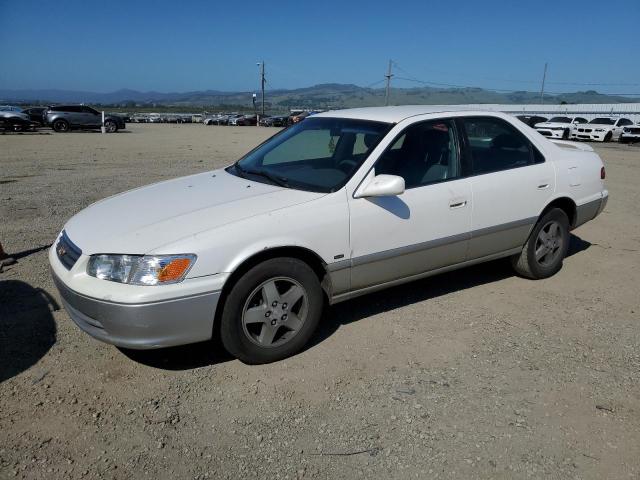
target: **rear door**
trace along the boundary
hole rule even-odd
[[[522,247],[539,214],[550,200],[555,189],[555,169],[525,135],[503,118],[488,117],[463,117],[460,121],[463,132],[464,151],[471,163],[472,212],[472,229],[468,256],[470,260],[499,254]]]
[[[82,123],[86,126],[97,127],[102,126],[101,113],[88,106],[82,106]]]

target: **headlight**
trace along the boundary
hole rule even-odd
[[[195,262],[197,256],[192,254],[176,255],[151,256],[117,255],[102,254],[92,256],[88,262],[87,274],[100,279],[121,283],[136,285],[156,285],[177,283],[182,281]]]
[[[594,130],[596,131],[594,132],[604,132],[605,130],[606,129],[599,128]]]

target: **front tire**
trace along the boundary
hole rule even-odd
[[[298,259],[284,257],[267,260],[257,265],[245,273],[233,287],[225,301],[221,318],[220,329],[221,340],[227,351],[243,362],[249,364],[260,364],[273,362],[290,356],[300,351],[309,340],[317,328],[322,313],[324,298],[318,277],[309,265]]]
[[[569,129],[565,129],[563,132],[562,139],[564,140],[568,140],[570,135],[570,133]]]
[[[546,213],[538,220],[520,254],[512,257],[512,266],[519,275],[532,279],[541,279],[550,277],[561,269],[563,260],[568,250],[569,242],[569,220],[565,212],[558,208],[553,208]]]
[[[608,132],[605,136],[603,140],[603,142],[610,142],[612,138],[612,132]]]
[[[117,132],[118,128],[116,122],[112,120],[106,120],[104,126],[105,124],[105,128],[106,132],[110,133],[114,133]]]
[[[58,119],[59,120],[55,120],[52,126],[54,131],[61,133],[65,133],[69,131],[70,130],[70,126],[68,122],[66,120]]]

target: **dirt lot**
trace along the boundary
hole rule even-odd
[[[78,330],[58,304],[58,295],[49,276],[45,249],[69,217],[95,200],[136,186],[225,165],[275,131],[263,128],[154,125],[131,125],[129,131],[108,136],[92,133],[0,135],[0,242],[18,261],[0,274],[0,478],[196,478],[506,478],[640,478],[640,267],[640,146],[596,145],[606,164],[611,198],[603,215],[574,232],[570,254],[561,272],[551,279],[534,282],[515,277],[505,262],[495,262],[421,281],[335,306],[326,313],[321,331],[307,351],[285,361],[265,366],[247,366],[224,355],[208,344],[135,354],[99,343]]]

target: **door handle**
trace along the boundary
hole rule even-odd
[[[548,188],[550,185],[547,183],[543,183],[545,184],[541,184],[537,186],[537,189],[542,190]]]
[[[461,208],[467,205],[467,201],[465,200],[463,201],[452,203],[449,204],[450,209],[454,209]]]

